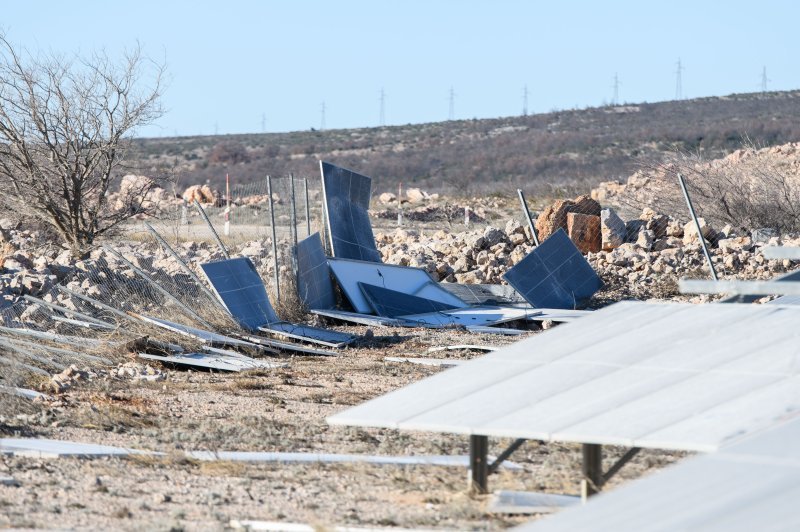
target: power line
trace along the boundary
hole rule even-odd
[[[523,113],[522,111],[523,116],[527,116],[528,114],[528,88],[526,84],[523,89]]]
[[[380,102],[379,125],[381,127],[385,126],[385,93],[383,88],[381,88],[380,95]]]
[[[682,86],[682,71],[685,69],[683,68],[680,57],[677,62],[676,75],[676,82],[675,99],[680,101],[683,97]]]
[[[322,131],[325,129],[326,125],[326,104],[324,100],[323,100],[321,104],[321,113],[320,130]]]
[[[453,87],[451,86],[449,93],[449,107],[448,120],[454,120],[455,113],[454,112],[455,95]]]

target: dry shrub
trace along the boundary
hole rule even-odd
[[[657,162],[644,162],[640,171],[630,178],[618,202],[623,205],[640,209],[644,206],[649,206],[658,212],[688,220],[688,210],[678,183],[678,174],[682,175],[697,213],[718,228],[729,223],[733,228],[746,231],[758,228],[773,228],[779,232],[800,231],[800,145],[787,145],[759,150],[753,146],[743,150],[739,150],[724,158],[706,162],[699,154],[675,153]]]

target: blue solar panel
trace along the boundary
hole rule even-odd
[[[412,295],[367,283],[359,282],[359,286],[367,300],[379,316],[395,318],[402,316],[450,310],[459,308],[455,306]]]
[[[212,287],[233,318],[244,328],[253,331],[261,327],[279,320],[269,300],[263,283],[255,267],[249,258],[235,258],[226,260],[201,264],[202,269]]]
[[[333,257],[375,262],[381,262],[381,256],[377,249],[368,213],[371,190],[371,182],[370,178],[325,162],[320,162],[321,169],[326,212],[332,247]]]
[[[298,295],[308,309],[334,309],[336,303],[330,271],[319,234],[315,233],[297,244],[298,278]]]
[[[602,287],[602,281],[585,258],[563,230],[559,229],[504,275],[509,284],[521,294],[533,307],[569,309],[575,308]]]

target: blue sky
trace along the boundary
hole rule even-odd
[[[766,67],[771,91],[800,88],[799,3],[788,0],[736,1],[605,2],[463,1],[227,1],[80,0],[73,2],[8,2],[3,6],[0,26],[10,40],[33,51],[48,50],[65,53],[103,48],[113,54],[140,41],[147,55],[166,62],[169,79],[163,102],[169,111],[158,123],[139,132],[144,136],[159,136],[261,132],[263,123],[267,132],[320,128],[322,101],[326,102],[325,128],[378,126],[381,88],[385,91],[385,120],[388,125],[447,120],[450,88],[454,91],[454,116],[458,119],[521,115],[524,89],[527,85],[529,113],[599,105],[612,100],[614,74],[618,73],[620,102],[660,101],[674,98],[676,62],[681,58],[683,96],[692,97],[760,91],[762,67]]]

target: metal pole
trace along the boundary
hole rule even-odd
[[[295,287],[297,287],[298,268],[295,251],[298,243],[297,216],[296,211],[296,204],[295,181],[293,174],[290,172],[290,196],[291,210],[290,217],[291,229],[290,234],[292,242],[291,253],[290,252],[291,259],[292,271],[295,282]]]
[[[193,201],[195,206],[203,219],[206,223],[211,232],[214,239],[221,250],[226,259],[230,259],[230,257],[227,250],[213,226],[205,211],[199,202],[195,198]]]
[[[114,329],[115,325],[95,318],[86,314],[44,301],[32,296],[26,295],[22,297],[28,301],[53,310],[69,315],[71,315],[84,321],[105,328]]]
[[[129,267],[151,286],[155,289],[167,299],[183,310],[207,328],[213,329],[213,326],[181,302],[158,284],[147,274],[142,270],[129,261],[121,254],[112,248],[104,246],[103,249],[112,254]]]
[[[164,250],[178,262],[184,272],[186,272],[196,283],[202,292],[214,302],[218,304],[218,300],[211,291],[207,289],[201,280],[197,275],[174,250],[148,222],[143,222],[148,231],[153,235]]]
[[[695,225],[700,243],[711,273],[713,280],[717,281],[718,277],[712,261],[712,259],[704,238],[697,216],[690,198],[683,176],[678,172],[677,177],[691,215]]]
[[[277,302],[280,302],[280,289],[278,265],[278,259],[277,236],[275,225],[274,204],[272,193],[272,187],[271,176],[267,175],[268,198],[269,204],[272,239],[273,262],[274,270],[274,278]]]
[[[518,196],[524,213],[528,222],[533,241],[536,246],[538,246],[539,242],[534,223],[531,215],[522,189],[517,189]]]
[[[581,489],[583,498],[596,494],[600,489],[603,483],[602,462],[602,446],[598,444],[583,444],[582,449],[583,461],[582,465],[583,477]]]
[[[84,295],[73,291],[61,285],[56,285],[55,288],[64,293],[82,300],[114,315],[134,323],[139,323],[138,320],[129,315],[124,312]]]
[[[308,178],[303,178],[304,186],[305,208],[307,236],[311,236],[310,206],[309,199]]]
[[[470,435],[470,469],[471,491],[482,494],[488,493],[488,476],[489,472],[488,455],[488,437],[479,435]]]

